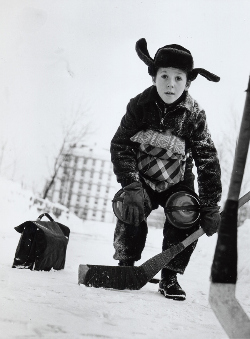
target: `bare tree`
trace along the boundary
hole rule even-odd
[[[6,140],[2,142],[0,148],[0,174],[2,171],[3,163],[5,151],[6,151],[7,142]]]
[[[16,167],[17,159],[11,159],[13,158],[8,156],[8,155],[10,148],[9,144],[7,140],[8,139],[2,140],[4,139],[0,140],[0,175],[8,177],[13,179],[16,171]]]
[[[227,124],[223,124],[228,128],[221,133],[220,138],[216,144],[216,146],[220,163],[222,175],[221,177],[222,181],[222,186],[223,190],[222,201],[226,199],[228,189],[230,181],[234,158],[239,130],[240,124],[240,120],[238,114],[232,108],[231,113],[227,119]]]
[[[87,113],[88,109],[82,109],[80,105],[74,113],[70,117],[70,121],[63,121],[62,136],[61,143],[59,144],[59,148],[57,152],[54,157],[53,163],[53,167],[51,175],[49,180],[48,180],[43,193],[43,200],[47,197],[49,192],[54,184],[57,177],[59,171],[65,161],[66,157],[72,154],[73,150],[76,145],[84,142],[87,136],[90,132],[90,126],[87,120]]]
[[[228,129],[223,133],[222,132],[221,138],[217,145],[218,154],[220,162],[222,174],[222,185],[223,189],[222,202],[223,204],[225,200],[227,195],[230,182],[234,159],[237,143],[241,120],[238,113],[232,109],[231,111],[231,115],[229,116],[225,125]],[[241,195],[243,195],[250,190],[250,173],[247,169],[249,168],[250,159],[248,155],[241,190]],[[248,210],[249,204],[246,204],[240,209],[238,214],[239,220],[239,224],[242,224],[249,216]]]

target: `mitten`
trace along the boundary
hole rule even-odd
[[[133,183],[129,185],[124,187],[123,190],[125,192],[124,196],[122,212],[122,216],[125,223],[127,223],[131,225],[138,226],[143,221],[144,217],[144,195],[142,185],[140,182],[133,182]]]
[[[211,236],[218,231],[219,225],[220,225],[221,217],[219,211],[219,207],[217,206],[213,206],[215,207],[202,207],[201,210],[201,219],[200,224],[207,236]]]

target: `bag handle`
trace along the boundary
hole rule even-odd
[[[64,232],[59,224],[55,221],[54,220],[48,213],[44,213],[42,214],[38,217],[36,221],[41,221],[41,220],[45,215],[52,223],[53,221],[53,229],[58,231],[59,232],[68,239],[69,235],[65,234],[64,233]],[[41,226],[38,222],[37,225]],[[34,222],[35,224],[37,223],[35,222]],[[50,229],[49,227],[48,229]]]
[[[45,215],[51,222],[54,222],[54,220],[48,213],[44,213],[40,215],[37,219],[37,220],[41,220]]]

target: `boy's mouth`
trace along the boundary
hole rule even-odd
[[[174,95],[174,93],[172,92],[165,92],[165,94],[170,95]]]

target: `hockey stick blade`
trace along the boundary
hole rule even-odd
[[[137,267],[133,266],[112,266],[90,265],[79,265],[78,278],[78,283],[90,287],[99,287],[108,288],[120,290],[126,289],[135,290],[139,290],[150,280],[169,262],[179,253],[185,248],[182,242],[151,258],[147,261],[141,265]]]

